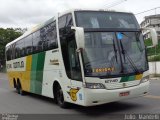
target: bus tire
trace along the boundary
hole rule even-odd
[[[68,105],[67,102],[64,101],[64,97],[62,89],[59,84],[58,84],[56,88],[55,94],[56,92],[55,98],[58,105],[62,108],[67,108]]]
[[[24,91],[22,89],[21,84],[19,80],[17,80],[16,89],[18,94],[23,95],[24,95]]]

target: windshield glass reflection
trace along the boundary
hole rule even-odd
[[[145,49],[142,36],[141,33],[137,32],[121,32],[122,36],[121,40],[120,41],[117,37],[118,32],[86,32],[85,35],[85,48],[83,52],[83,57],[85,73],[86,76],[114,76],[132,73],[139,73],[148,69],[147,67],[147,63]]]

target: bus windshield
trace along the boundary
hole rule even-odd
[[[139,26],[133,14],[129,13],[110,12],[98,11],[78,11],[80,12],[75,12],[76,19],[76,23],[78,27],[83,27],[84,29],[85,41],[85,45],[84,49],[82,53],[84,66],[85,76],[88,77],[94,76],[99,77],[111,77],[116,76],[114,77],[132,74],[138,74],[142,73],[148,69],[145,47],[142,34],[140,30],[139,31]]]
[[[143,38],[140,32],[123,32],[123,37],[121,40],[117,39],[116,35],[120,33],[116,32],[86,32],[85,35],[85,47],[82,54],[83,54],[84,67],[86,76],[96,76],[103,77],[107,76],[107,77],[111,76],[111,77],[120,75],[141,73],[147,70],[148,70],[147,60],[146,58],[145,47],[143,42]]]
[[[133,14],[129,13],[114,12],[98,11],[78,11],[76,12],[75,13],[77,26],[80,26],[84,28],[130,28],[135,29],[139,28],[138,21],[137,23],[136,19]]]

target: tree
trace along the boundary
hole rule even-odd
[[[4,65],[5,63],[5,48],[6,44],[14,40],[23,34],[22,32],[18,31],[17,30],[17,29],[10,28],[4,29],[5,28],[0,28],[0,63]]]

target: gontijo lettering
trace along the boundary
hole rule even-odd
[[[23,68],[24,66],[24,61],[19,61],[21,62],[14,62],[13,64],[13,68]]]

